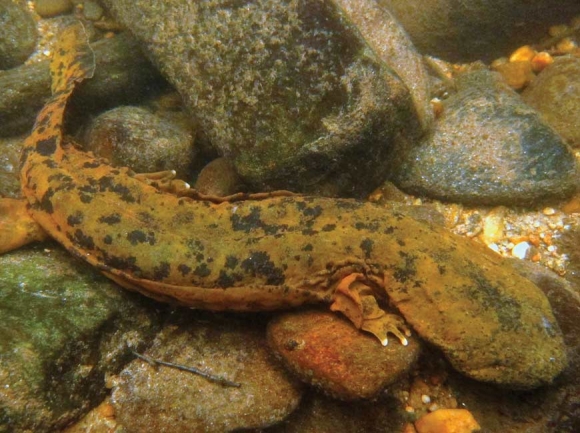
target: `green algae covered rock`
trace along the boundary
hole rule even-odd
[[[2,320],[0,335],[0,431],[32,431],[37,432],[54,431],[66,425],[100,401],[106,392],[105,375],[118,372],[131,356],[128,345],[135,348],[157,329],[152,316],[136,303],[136,298],[58,248],[45,250],[39,247],[18,251],[0,256],[0,316]]]
[[[128,1],[105,1],[115,17],[143,42],[152,59],[184,98],[188,107],[212,143],[222,155],[231,158],[243,179],[255,188],[281,188],[313,193],[317,186],[332,177],[334,193],[360,195],[370,191],[384,179],[388,164],[378,162],[387,160],[395,147],[405,145],[422,131],[407,85],[384,63],[379,60],[337,3],[317,0],[283,1],[264,0],[240,4],[219,0],[193,2],[182,0]]]

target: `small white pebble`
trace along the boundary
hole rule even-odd
[[[495,252],[497,253],[501,252],[499,251],[499,247],[496,243],[492,243],[488,245],[489,248]]]
[[[555,252],[557,250],[557,246],[553,245],[549,245],[551,246],[548,246],[547,250],[550,252]]]
[[[427,404],[431,402],[431,398],[427,395],[423,394],[421,397],[422,402],[425,404]]]
[[[530,248],[530,244],[527,242],[521,242],[514,246],[512,250],[512,254],[513,256],[521,259],[525,259],[528,252]]]
[[[543,214],[548,216],[553,215],[557,212],[556,211],[555,209],[550,207],[547,207],[542,210]]]
[[[432,404],[428,407],[428,410],[431,412],[433,412],[439,409],[439,406],[435,403],[434,403]]]
[[[409,413],[413,413],[415,412],[414,408],[410,406],[406,406],[405,409],[406,412]]]

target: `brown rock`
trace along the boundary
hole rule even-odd
[[[280,421],[295,409],[301,398],[300,387],[269,354],[263,336],[263,327],[233,319],[221,320],[210,314],[200,314],[201,320],[193,320],[190,310],[183,310],[184,314],[176,316],[160,333],[146,355],[153,358],[198,368],[207,372],[239,383],[240,387],[225,386],[211,381],[199,375],[164,366],[154,367],[140,359],[133,361],[121,374],[119,382],[113,390],[112,403],[115,408],[117,419],[127,432],[171,432],[182,431],[222,433],[244,428],[262,428]]]
[[[202,194],[217,196],[227,196],[241,191],[242,182],[238,175],[232,162],[226,158],[221,157],[213,160],[206,165],[200,172],[195,184],[195,189]]]
[[[85,149],[93,152],[97,155],[108,159],[113,165],[127,167],[139,173],[149,173],[166,170],[176,170],[178,179],[187,179],[194,156],[193,139],[191,131],[167,119],[158,116],[143,108],[130,106],[122,106],[106,112],[97,117],[88,129]]]
[[[566,140],[568,144],[576,148],[580,147],[580,102],[580,58],[568,56],[558,58],[549,66],[542,71],[522,95],[524,101],[539,111],[547,122]]]
[[[276,318],[268,325],[268,340],[272,348],[303,381],[316,385],[327,393],[344,400],[351,400],[376,397],[386,386],[393,383],[409,370],[418,357],[420,347],[416,338],[410,338],[408,347],[403,346],[394,338],[387,347],[383,347],[371,336],[363,334],[344,319],[335,314],[314,310],[289,313]]]

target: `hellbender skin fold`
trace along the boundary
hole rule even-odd
[[[150,184],[154,176],[136,176],[130,169],[112,167],[108,162],[81,151],[62,137],[62,121],[66,103],[77,82],[92,75],[94,60],[81,24],[63,30],[52,62],[53,96],[40,113],[33,131],[24,144],[21,165],[22,192],[27,201],[0,200],[0,251],[6,251],[47,235],[58,241],[71,253],[89,263],[122,286],[159,300],[201,309],[247,311],[273,310],[313,303],[325,303],[346,316],[357,328],[373,333],[384,345],[390,332],[405,345],[411,330],[442,351],[456,369],[473,378],[516,388],[530,388],[550,382],[567,364],[562,336],[547,299],[535,285],[515,272],[503,259],[485,247],[405,215],[368,203],[346,199],[266,195],[236,202],[203,200],[167,193]]]

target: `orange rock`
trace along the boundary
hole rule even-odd
[[[539,72],[549,65],[553,63],[553,57],[549,53],[544,51],[545,52],[540,52],[535,55],[531,60],[533,72]]]
[[[415,422],[415,427],[418,433],[469,433],[480,430],[480,426],[469,411],[464,409],[441,409],[425,415]]]
[[[509,59],[510,62],[529,61],[538,53],[530,45],[526,45],[519,48],[512,53]]]
[[[561,210],[566,213],[568,214],[575,213],[580,213],[580,194],[576,194],[572,199],[562,206]]]
[[[535,76],[532,70],[532,65],[531,61],[513,61],[515,62],[501,63],[493,65],[492,68],[501,74],[506,82],[514,89],[521,89],[528,85],[532,81]]]

